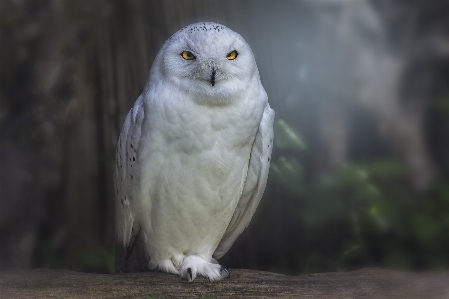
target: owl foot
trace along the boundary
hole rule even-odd
[[[174,265],[172,261],[173,260],[163,260],[163,261],[159,263],[156,269],[159,273],[160,271],[174,274],[179,274],[179,272]]]
[[[191,282],[198,276],[200,276],[208,278],[210,282],[217,281],[230,276],[229,270],[221,266],[221,265],[209,262],[198,256],[193,255],[186,257],[179,272],[181,277],[185,279],[189,282]]]

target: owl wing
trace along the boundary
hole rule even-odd
[[[116,157],[115,177],[116,197],[115,203],[116,231],[116,272],[121,273],[125,271],[125,265],[133,252],[139,236],[139,225],[135,220],[133,208],[136,205],[135,200],[134,192],[136,192],[136,187],[138,176],[133,175],[137,169],[136,160],[136,154],[138,149],[141,136],[141,129],[144,118],[143,97],[139,96],[133,107],[129,112],[124,122],[117,146]]]
[[[242,193],[231,220],[224,235],[214,253],[213,257],[217,259],[221,258],[230,248],[237,238],[248,225],[259,203],[264,191],[269,171],[273,140],[273,124],[275,113],[267,103],[261,122],[252,147],[247,174]]]

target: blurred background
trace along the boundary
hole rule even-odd
[[[449,1],[335,0],[271,1],[114,1],[0,0],[0,270],[36,267],[57,268],[108,273],[114,271],[112,181],[116,141],[126,114],[143,89],[152,61],[165,40],[184,25],[199,21],[213,21],[221,23],[240,33],[252,47],[270,103],[276,112],[275,136],[271,170],[265,194],[251,223],[221,262],[229,267],[258,269],[290,274],[302,274],[329,271],[346,271],[372,266],[405,270],[449,269]]]

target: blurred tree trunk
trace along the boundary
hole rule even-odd
[[[85,18],[95,19],[85,31],[77,33],[84,36],[83,46],[79,58],[78,78],[75,97],[79,108],[76,113],[76,122],[71,123],[68,160],[66,198],[67,204],[66,209],[68,230],[71,234],[68,246],[70,253],[67,258],[72,261],[76,260],[76,254],[82,249],[92,245],[101,246],[113,244],[114,222],[113,206],[112,202],[115,198],[112,178],[115,162],[115,147],[122,123],[133,102],[142,91],[150,65],[150,59],[155,56],[155,51],[165,37],[156,28],[161,19],[160,9],[161,3],[152,3],[152,10],[145,10],[143,6],[147,2],[129,2],[117,1],[97,8],[105,14],[99,18],[92,14]],[[74,19],[73,29],[84,29],[76,23],[80,16],[70,16],[70,14],[77,11],[76,5],[84,6],[83,2],[68,2],[73,6],[65,7],[70,19]],[[144,16],[143,11],[150,12],[150,16]]]

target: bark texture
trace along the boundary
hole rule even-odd
[[[418,273],[406,273],[381,269],[368,268],[357,271],[344,273],[328,273],[299,276],[290,276],[260,271],[237,269],[231,270],[231,278],[218,282],[210,283],[206,280],[199,278],[190,284],[174,275],[152,272],[117,275],[83,273],[64,270],[51,270],[43,269],[0,272],[0,298],[7,298],[152,298],[282,298],[318,298],[322,299],[331,298],[392,298],[397,299],[404,298],[408,299],[419,298],[434,299],[449,298],[449,271]]]

